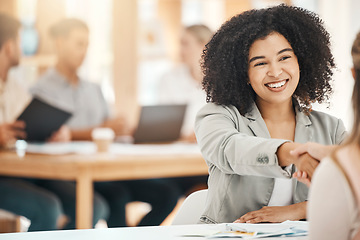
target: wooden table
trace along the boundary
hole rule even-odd
[[[159,147],[149,153],[142,153],[140,144],[132,153],[111,152],[109,153],[98,153],[89,149],[89,153],[52,155],[40,154],[31,154],[27,153],[23,158],[18,157],[15,152],[0,152],[0,175],[63,180],[75,180],[77,185],[76,190],[76,227],[80,229],[92,228],[93,194],[93,181],[100,181],[124,180],[154,178],[203,175],[208,174],[208,169],[200,153],[201,152],[187,151],[186,145],[182,152],[161,151],[162,147],[166,150],[166,145]]]

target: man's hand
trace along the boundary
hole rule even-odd
[[[116,136],[125,135],[130,135],[132,134],[132,130],[129,129],[128,125],[124,119],[120,117],[118,117],[118,118],[106,120],[103,124],[102,127],[105,127],[110,128],[114,131]]]
[[[181,136],[180,141],[188,142],[191,143],[195,143],[197,142],[195,133],[194,132],[188,135]]]
[[[53,133],[49,139],[46,141],[51,142],[67,142],[71,141],[72,138],[71,131],[68,126],[63,125],[60,129]]]
[[[26,134],[24,130],[25,128],[25,123],[22,121],[17,121],[13,123],[9,123],[1,124],[0,127],[0,146],[6,146],[6,145],[14,143],[17,139],[24,139],[26,138]]]
[[[306,202],[301,202],[303,203],[299,203],[287,206],[265,206],[259,210],[250,212],[244,215],[235,221],[235,223],[259,223],[264,222],[277,223],[282,222],[288,220],[293,220],[293,221],[307,218],[306,217]]]

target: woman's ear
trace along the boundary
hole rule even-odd
[[[352,67],[351,70],[353,78],[355,79],[356,75],[356,73],[354,67]]]

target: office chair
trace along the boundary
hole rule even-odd
[[[176,215],[175,216],[172,225],[182,225],[197,224],[204,209],[206,201],[207,195],[207,189],[203,190],[201,190],[191,193],[184,201]]]

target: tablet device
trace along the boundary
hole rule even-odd
[[[57,131],[72,115],[72,113],[63,110],[47,103],[38,98],[33,98],[29,105],[25,109],[22,113],[18,118],[26,123],[25,131],[27,135],[26,140],[30,142],[42,142],[49,138],[53,132]]]
[[[141,143],[164,142],[175,141],[179,139],[184,118],[186,109],[186,105],[184,104],[178,105],[172,104],[170,105],[162,105],[142,106],[141,109],[140,117],[137,129],[134,135],[134,143]]]

